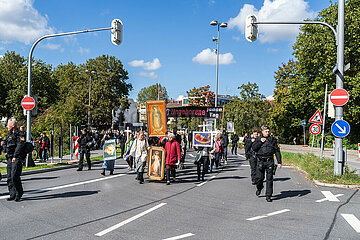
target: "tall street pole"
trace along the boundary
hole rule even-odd
[[[219,65],[219,43],[220,31],[220,27],[218,23],[217,27],[218,29],[217,44],[217,48],[216,55],[217,53],[216,70],[216,85],[215,102],[215,107],[219,106],[218,105],[218,81]],[[217,119],[215,118],[214,128],[215,128],[214,130],[218,129],[217,128]]]
[[[336,89],[343,89],[344,81],[344,75],[343,77],[344,69],[344,36],[345,8],[345,0],[338,0],[338,22],[337,31],[338,35],[337,56],[337,60],[336,83]],[[343,174],[344,159],[343,150],[343,139],[341,138],[335,137],[335,145],[334,168],[334,175],[339,175]],[[335,121],[343,119],[343,106],[335,106]]]
[[[89,104],[88,113],[88,128],[90,131],[90,123],[91,125],[90,119],[90,115],[91,99],[91,84],[92,80],[91,77],[91,73],[90,71],[89,86],[89,99],[88,106]]]

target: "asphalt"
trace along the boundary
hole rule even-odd
[[[341,189],[318,186],[306,180],[304,174],[291,168],[283,168],[278,170],[275,177],[274,200],[271,204],[265,201],[264,190],[259,198],[255,194],[255,188],[251,185],[249,167],[243,156],[229,155],[229,164],[224,167],[206,175],[205,183],[200,186],[196,179],[196,169],[193,160],[194,152],[190,151],[186,159],[186,169],[178,171],[178,181],[168,186],[163,182],[146,180],[142,185],[137,182],[133,173],[129,173],[123,160],[117,160],[114,176],[100,176],[101,165],[97,164],[91,171],[77,172],[73,169],[22,176],[25,193],[21,202],[9,202],[4,199],[7,195],[6,183],[3,179],[0,183],[1,226],[0,239],[165,239],[182,235],[184,239],[360,239],[360,234],[345,219],[342,214],[351,214],[360,220],[360,195],[357,189]],[[330,190],[330,202],[325,196]]]

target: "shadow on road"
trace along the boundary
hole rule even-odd
[[[274,178],[273,182],[274,181],[280,181],[281,182],[290,180],[292,178],[286,177],[284,178]]]
[[[306,195],[312,192],[310,191],[312,190],[291,190],[287,191],[283,191],[279,194],[274,196],[273,199],[274,200],[278,200],[286,198],[299,197],[305,196]]]
[[[55,179],[59,177],[34,177],[32,178],[23,179],[21,180],[22,182],[27,181],[42,180],[44,180]]]
[[[99,191],[72,191],[74,192],[69,192],[56,194],[52,194],[40,196],[32,197],[25,197],[21,200],[27,201],[40,200],[44,200],[62,198],[79,197],[83,196],[87,196],[99,193]]]

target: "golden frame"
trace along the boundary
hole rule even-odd
[[[149,178],[149,179],[158,180],[162,180],[164,177],[165,161],[165,157],[166,153],[164,148],[160,147],[151,147],[149,151],[148,160],[148,165],[147,174]]]
[[[147,125],[148,129],[149,137],[158,136],[156,137],[164,136],[166,135],[167,127],[166,106],[166,104],[164,100],[160,100],[162,101],[147,101],[146,103]]]

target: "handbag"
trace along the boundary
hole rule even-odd
[[[199,153],[195,156],[194,163],[196,166],[201,158],[201,153]]]

